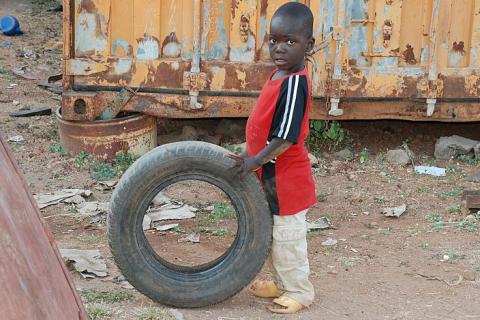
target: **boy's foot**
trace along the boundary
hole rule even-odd
[[[285,296],[280,297],[273,300],[273,303],[279,306],[280,307],[274,307],[268,308],[271,312],[275,313],[284,314],[293,314],[305,308],[306,307],[293,299],[290,298]]]
[[[280,291],[274,282],[270,280],[255,280],[251,285],[249,288],[249,292],[258,297],[267,298],[276,298],[280,297],[281,293]]]

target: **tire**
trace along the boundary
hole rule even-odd
[[[209,143],[188,141],[163,145],[151,151],[142,157],[129,168],[121,179],[112,196],[111,205],[111,212],[108,217],[108,234],[110,247],[115,261],[125,277],[135,288],[153,300],[166,305],[184,308],[201,307],[218,303],[236,294],[250,282],[262,268],[270,249],[272,234],[272,218],[264,192],[256,176],[252,173],[242,180],[235,177],[228,169],[234,164],[233,160],[227,157],[228,151],[218,146]],[[184,267],[172,264],[158,256],[150,246],[143,232],[142,223],[146,210],[156,194],[169,185],[183,180],[200,180],[214,184],[228,195],[237,213],[237,233],[232,245],[222,256],[206,264],[194,267]]]

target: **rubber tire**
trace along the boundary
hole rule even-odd
[[[218,146],[202,142],[187,141],[160,146],[140,158],[125,173],[114,192],[111,201],[111,211],[108,217],[108,236],[110,246],[115,262],[127,280],[138,290],[153,300],[166,305],[184,308],[201,307],[218,303],[227,299],[242,290],[256,275],[261,269],[269,253],[272,236],[272,218],[264,192],[258,179],[253,173],[242,179],[237,179],[229,169],[235,162],[227,157],[228,151]],[[183,180],[202,180],[214,184],[225,192],[230,198],[237,213],[237,234],[232,246],[223,256],[212,262],[195,268],[183,267],[171,264],[159,257],[148,244],[142,228],[143,217],[149,205],[156,194],[167,186]]]

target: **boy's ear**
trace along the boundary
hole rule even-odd
[[[307,53],[311,52],[314,48],[315,42],[315,38],[313,37],[311,38],[307,41],[306,52]]]

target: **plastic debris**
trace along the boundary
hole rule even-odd
[[[326,217],[322,217],[312,222],[307,221],[307,230],[311,231],[312,230],[319,230],[328,229],[332,227],[330,220]]]
[[[0,19],[0,29],[4,35],[11,36],[22,35],[23,33],[21,30],[19,21],[18,20],[15,16],[12,16],[8,15],[10,16],[5,16],[1,18]]]
[[[65,200],[79,195],[85,198],[91,196],[92,192],[88,190],[76,189],[62,189],[64,190],[56,191],[53,193],[47,193],[35,195],[34,194],[34,198],[37,202],[37,204],[40,209],[63,202]]]
[[[396,207],[388,208],[384,208],[382,212],[386,217],[399,217],[405,212],[407,208],[406,204],[403,204],[403,205]]]
[[[83,276],[85,278],[104,277],[108,276],[106,263],[101,255],[99,250],[89,250],[67,249],[60,249],[60,252],[63,259]]]
[[[178,240],[178,242],[185,242],[200,243],[200,235],[198,234],[191,234],[187,236]]]
[[[15,136],[9,137],[7,141],[10,142],[24,142],[25,140],[25,138],[21,135],[17,135]]]
[[[337,240],[332,238],[328,238],[328,239],[322,242],[322,246],[333,246],[337,245],[338,241]]]
[[[425,174],[434,176],[439,177],[446,176],[446,169],[444,168],[435,167],[423,166],[415,166],[415,172],[418,174]]]

